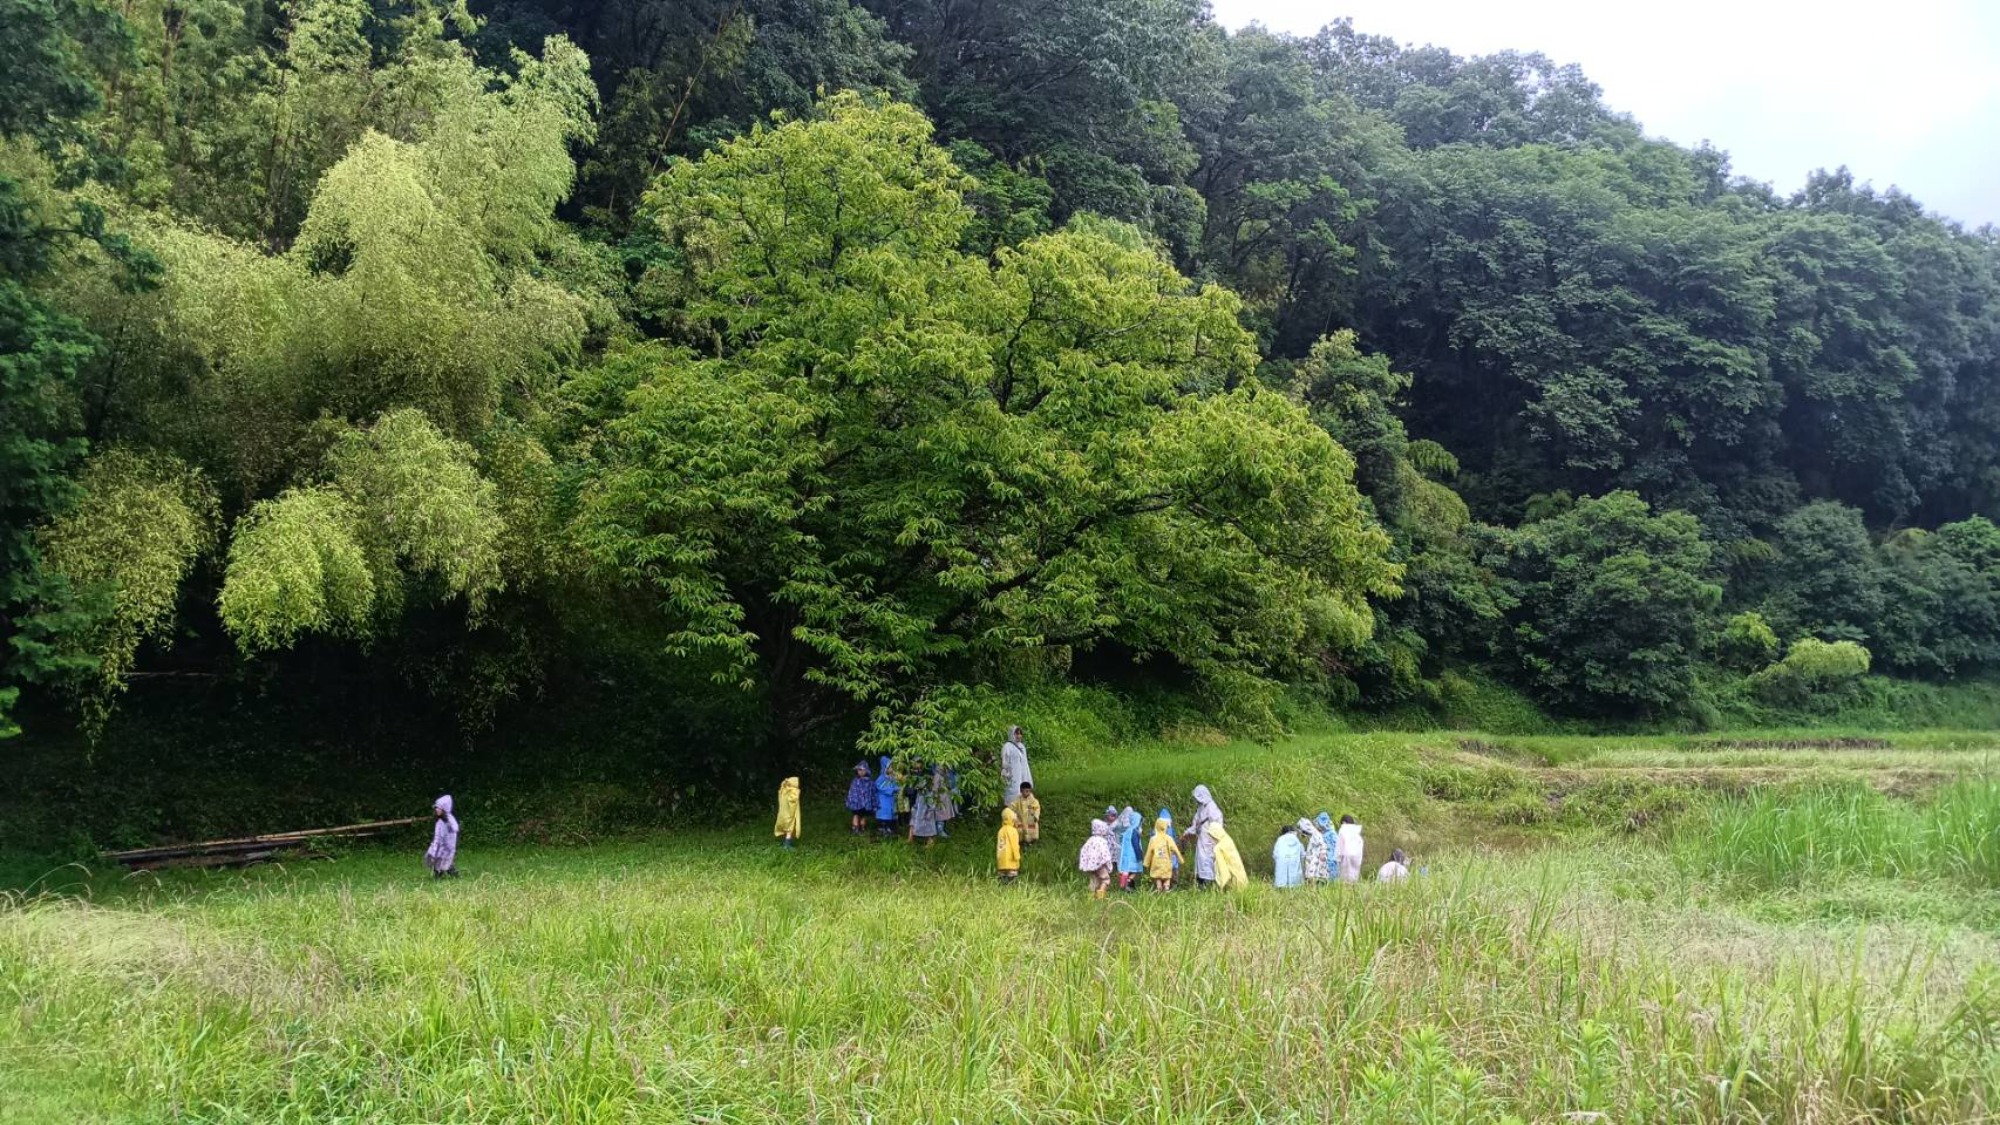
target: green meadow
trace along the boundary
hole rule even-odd
[[[37,1122],[1172,1122],[1979,1121],[2000,1109],[2000,742],[1978,734],[1826,735],[1519,739],[1403,734],[1321,735],[1266,746],[1178,744],[1036,761],[1048,827],[1015,887],[993,883],[989,818],[975,813],[929,850],[850,838],[833,792],[813,790],[803,846],[783,852],[760,825],[551,848],[483,839],[478,808],[465,808],[460,881],[428,882],[415,841],[246,871],[130,876],[82,867],[49,869],[0,908],[0,1121]],[[1109,800],[1188,815],[1193,783],[1211,784],[1255,876],[1268,875],[1271,836],[1302,813],[1355,811],[1367,823],[1372,867],[1399,845],[1429,872],[1405,885],[1087,897],[1073,858],[1088,819]]]

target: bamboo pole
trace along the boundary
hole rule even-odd
[[[372,834],[395,828],[425,823],[432,818],[419,816],[316,829],[134,849],[104,853],[104,858],[126,864],[158,859],[206,854],[225,854],[238,851],[253,851],[268,847],[292,845],[328,837]]]

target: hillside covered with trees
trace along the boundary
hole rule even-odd
[[[1552,713],[1598,722],[1710,724],[1732,699],[1807,708],[1868,672],[1933,683],[1986,676],[2000,658],[2000,239],[1830,171],[1789,197],[1732,176],[1727,154],[1650,140],[1578,71],[1532,53],[1463,58],[1334,24],[1310,39],[1215,27],[1197,0],[490,0],[0,0],[0,728],[87,751],[164,708],[189,744],[268,719],[301,742],[422,722],[465,739],[572,723],[712,771],[884,751],[958,761],[995,690],[1063,682],[1164,685],[1244,730],[1269,730],[1283,698],[1360,710],[1427,707],[1461,673],[1509,682]]]

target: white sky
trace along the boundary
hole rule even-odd
[[[1340,16],[1351,16],[1358,31],[1480,55],[1507,48],[1544,53],[1559,63],[1575,62],[1602,88],[1609,107],[1635,116],[1648,133],[1692,146],[1705,139],[1731,154],[1734,171],[1790,193],[1813,168],[1848,165],[1858,181],[1900,187],[1928,207],[1972,226],[2000,222],[2000,0],[1907,0],[1865,4],[1847,0],[1689,0],[1643,4],[1598,0],[1211,0],[1217,21],[1233,29],[1255,21],[1275,30],[1309,34]]]

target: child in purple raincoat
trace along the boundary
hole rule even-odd
[[[449,795],[443,795],[434,804],[435,823],[432,842],[425,855],[426,866],[433,871],[434,879],[456,877],[455,856],[459,833],[459,823],[453,814],[453,798]]]
[[[862,835],[865,831],[867,822],[875,811],[876,803],[875,787],[867,762],[856,762],[854,769],[855,776],[847,793],[845,805],[850,814],[852,835]]]

